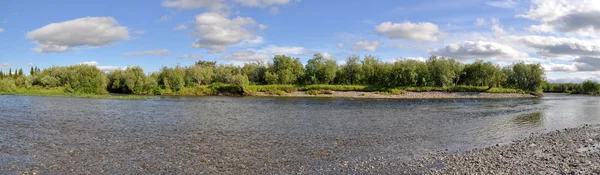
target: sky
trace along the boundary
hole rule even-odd
[[[351,55],[374,55],[387,62],[403,59],[425,60],[432,55],[454,58],[465,63],[482,60],[505,66],[517,61],[540,64],[545,68],[547,79],[551,82],[579,82],[590,79],[600,82],[600,1],[594,0],[462,0],[458,1],[436,0],[374,0],[370,1],[354,0],[119,0],[88,1],[72,0],[36,1],[32,0],[0,0],[0,70],[6,73],[9,68],[22,68],[28,71],[32,65],[42,68],[80,64],[96,65],[101,70],[108,71],[139,65],[147,72],[158,71],[162,66],[191,65],[198,60],[215,61],[222,64],[242,65],[254,61],[269,61],[274,55],[283,54],[300,58],[304,63],[316,53],[322,53],[327,59],[336,59],[340,65]]]

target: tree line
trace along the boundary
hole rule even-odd
[[[358,84],[388,87],[438,87],[457,86],[461,85],[512,88],[528,91],[540,91],[545,82],[544,72],[540,64],[527,64],[523,62],[517,62],[509,66],[501,67],[492,63],[479,60],[469,64],[464,64],[452,58],[432,56],[424,62],[415,60],[400,59],[395,62],[385,62],[373,56],[366,56],[361,59],[359,56],[351,56],[345,60],[345,64],[339,64],[334,60],[325,58],[322,54],[316,54],[303,65],[300,59],[284,55],[276,55],[270,62],[259,62],[247,63],[242,66],[228,65],[207,61],[199,61],[193,65],[187,66],[163,67],[157,72],[146,74],[142,68],[137,66],[128,67],[124,70],[117,70],[107,73],[101,71],[94,66],[84,65],[62,66],[56,66],[41,70],[37,68],[32,68],[29,76],[22,75],[22,70],[18,71],[19,76],[1,74],[2,78],[0,86],[21,87],[41,86],[46,87],[65,87],[67,92],[88,93],[104,93],[108,92],[134,94],[160,94],[180,91],[186,88],[205,86],[218,83],[242,86],[246,85],[289,84],[307,85],[316,84],[354,85]]]
[[[579,94],[596,95],[600,95],[600,84],[596,82],[589,80],[587,80],[582,83],[549,83],[543,86],[543,91],[545,92],[556,93],[564,93]]]

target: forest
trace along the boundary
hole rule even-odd
[[[479,60],[469,64],[465,64],[451,58],[432,56],[424,62],[415,60],[401,59],[394,62],[385,62],[373,56],[351,56],[345,60],[345,64],[339,64],[334,60],[325,58],[322,54],[315,54],[304,66],[300,59],[284,55],[276,55],[271,61],[247,63],[242,66],[229,65],[206,61],[199,61],[189,66],[162,67],[159,71],[146,74],[141,67],[131,66],[124,69],[105,73],[94,66],[86,65],[58,66],[42,69],[33,66],[28,75],[24,74],[22,69],[0,74],[0,92],[7,93],[21,90],[58,88],[66,93],[101,94],[114,93],[148,95],[213,95],[221,93],[244,95],[251,95],[258,91],[282,94],[296,90],[317,90],[322,89],[335,90],[378,91],[408,90],[417,91],[440,90],[493,92],[495,88],[499,92],[539,92],[543,90],[578,89],[587,90],[588,86],[585,82],[581,87],[573,88],[560,85],[547,85],[541,64],[527,64],[523,62],[517,62],[509,66],[501,67],[492,63]],[[600,87],[595,83],[593,88]]]

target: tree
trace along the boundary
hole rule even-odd
[[[370,56],[365,56],[362,62],[362,77],[364,81],[365,84],[377,84],[377,79],[376,74],[379,62],[379,60],[374,57],[369,55]]]
[[[187,67],[186,75],[190,77],[194,84],[198,86],[203,85],[207,85],[211,83],[213,78],[214,71],[212,66],[200,65],[197,64],[188,68]]]
[[[322,54],[315,54],[312,59],[308,60],[307,63],[305,73],[306,77],[305,79],[306,83],[313,84],[328,84],[334,80],[336,76],[337,70],[337,63],[333,60],[328,59],[324,58]]]
[[[463,84],[475,86],[487,86],[490,88],[498,86],[502,84],[506,81],[506,74],[499,68],[494,65],[490,62],[485,62],[478,60],[473,63],[466,65],[464,69],[464,73],[460,76],[463,81],[462,85]]]
[[[185,86],[185,73],[184,69],[177,65],[177,66],[173,68],[163,67],[160,71],[159,75],[158,76],[158,83],[164,90],[178,91],[184,88]]]
[[[244,64],[244,65],[241,69],[242,74],[247,76],[250,82],[257,84],[265,84],[267,83],[265,79],[265,74],[267,70],[267,66],[261,61],[256,61],[258,62],[248,63]]]
[[[11,77],[13,77],[12,68],[9,68],[8,78],[9,77],[13,78]]]
[[[462,71],[460,63],[453,59],[448,59],[441,57],[441,58],[436,56],[432,56],[427,60],[427,65],[431,80],[433,85],[442,87],[452,85],[454,84],[459,72]]]
[[[34,75],[35,73],[34,67],[31,67],[30,71],[30,75]]]
[[[362,66],[360,62],[360,58],[357,56],[351,56],[346,60],[346,64],[342,67],[343,71],[343,75],[344,77],[342,81],[345,82],[342,84],[357,84],[361,82],[362,82]]]
[[[18,76],[21,77],[22,77],[24,73],[23,74],[23,70],[21,67],[18,72]]]
[[[294,58],[284,55],[276,55],[273,59],[273,64],[269,65],[268,71],[270,75],[265,74],[265,78],[269,84],[301,84],[303,80],[302,78],[304,75],[304,67],[301,62],[299,58]],[[277,79],[276,83],[275,83],[273,75],[277,75]]]
[[[541,87],[545,81],[545,74],[541,65],[542,64],[526,64],[523,62],[517,62],[510,67],[503,69],[508,78],[507,83],[509,86],[528,91],[537,91],[541,90]]]

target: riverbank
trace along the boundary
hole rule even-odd
[[[364,98],[387,99],[487,99],[510,98],[536,98],[536,96],[528,94],[518,93],[502,93],[468,92],[441,92],[437,91],[427,92],[404,92],[400,94],[385,93],[379,92],[372,92],[350,91],[328,91],[322,94],[312,94],[308,92],[300,91],[288,93],[282,95],[288,97],[313,97],[336,98]],[[262,93],[258,93],[253,96],[264,96],[269,97],[282,96],[277,94]]]
[[[408,166],[412,172],[419,172],[423,174],[600,174],[600,126],[585,125],[581,127],[561,130],[552,132],[515,141],[511,144],[507,145],[489,147],[484,149],[478,149],[458,154],[448,154],[444,153],[426,158]]]
[[[29,88],[20,88],[12,92],[0,92],[0,95],[44,96],[61,96],[85,98],[117,99],[132,100],[140,100],[157,99],[163,96],[247,96],[270,97],[314,97],[337,98],[363,98],[386,99],[453,99],[476,98],[488,99],[503,98],[534,98],[538,96],[516,89],[479,87],[471,86],[435,87],[397,87],[393,88],[364,85],[249,85],[242,87],[230,84],[214,84],[207,86],[187,87],[176,92],[166,91],[162,91],[155,93],[131,94],[95,94],[73,93],[67,92],[64,87],[59,87],[47,88],[36,86]]]

